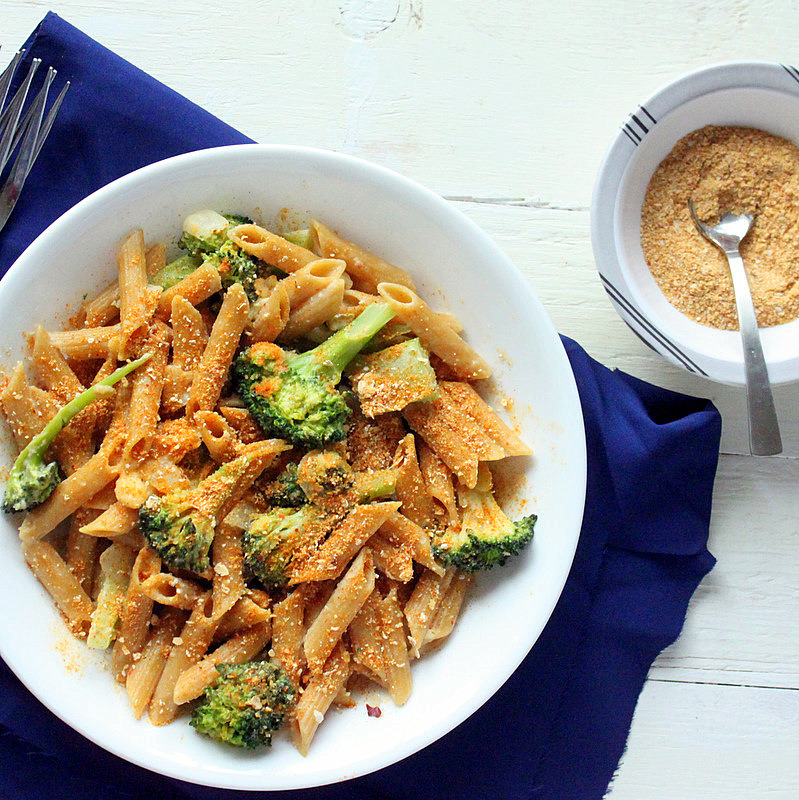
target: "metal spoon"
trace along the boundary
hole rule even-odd
[[[758,325],[744,263],[739,251],[740,244],[747,234],[753,221],[753,216],[745,213],[740,215],[725,213],[716,226],[709,226],[698,219],[690,198],[688,203],[691,216],[699,232],[707,239],[723,251],[728,261],[732,279],[743,349],[749,424],[750,452],[755,455],[774,455],[782,452],[782,443],[766,364],[759,335]]]

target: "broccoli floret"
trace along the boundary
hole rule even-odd
[[[79,413],[91,403],[103,396],[104,390],[99,387],[111,387],[150,358],[152,354],[148,354],[121,367],[74,398],[57,412],[53,418],[28,444],[20,453],[11,470],[6,486],[2,507],[4,512],[23,511],[28,510],[44,502],[50,495],[61,480],[57,464],[53,462],[45,462],[44,457],[48,448],[60,431]]]
[[[298,465],[297,481],[308,501],[334,513],[344,514],[352,505],[388,497],[394,494],[396,482],[396,470],[390,469],[359,472],[354,472],[344,457],[334,450],[316,451],[305,454]]]
[[[466,572],[490,569],[497,565],[503,565],[508,557],[515,555],[533,538],[536,515],[532,514],[514,523],[501,510],[490,491],[464,490],[459,492],[459,503],[464,509],[460,524],[451,525],[443,531],[435,534],[432,539],[433,555],[444,564]]]
[[[264,452],[254,448],[223,465],[193,488],[177,491],[162,497],[151,495],[139,510],[139,526],[143,535],[168,566],[201,574],[210,569],[209,551],[213,541],[217,520],[224,517],[233,503],[257,476],[258,471],[264,467]],[[257,462],[259,470],[252,469]]]
[[[178,244],[192,256],[212,265],[218,269],[224,289],[235,283],[241,283],[251,301],[258,298],[254,288],[254,281],[265,267],[258,259],[246,253],[227,237],[228,228],[251,221],[245,217],[233,215],[222,215],[210,210],[203,210],[189,215],[184,222],[183,228],[184,232]]]
[[[234,379],[237,390],[255,420],[264,430],[306,447],[317,448],[344,438],[350,410],[344,397],[336,388],[345,367],[380,329],[395,315],[388,304],[375,303],[370,305],[351,323],[313,349],[301,354],[284,350],[272,343],[261,342],[251,346],[238,357],[234,366]]]
[[[289,583],[291,565],[296,554],[311,546],[329,531],[335,520],[335,516],[311,504],[306,504],[297,509],[274,508],[254,518],[241,537],[245,568],[266,586],[285,586]]]
[[[267,485],[264,491],[265,498],[271,506],[296,508],[307,503],[307,498],[303,490],[298,483],[298,464],[290,462],[275,479]]]
[[[190,723],[196,730],[217,740],[237,747],[254,748],[261,746],[271,746],[272,734],[283,725],[288,713],[297,701],[297,690],[282,668],[268,662],[251,662],[242,665],[224,664],[215,665],[220,677],[205,692],[203,698],[194,710]]]

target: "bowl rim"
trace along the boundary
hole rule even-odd
[[[590,210],[591,243],[596,267],[601,282],[615,310],[636,336],[649,347],[675,365],[709,380],[739,387],[746,386],[742,360],[731,361],[697,349],[688,341],[678,341],[667,335],[636,301],[627,281],[617,240],[616,218],[625,174],[641,143],[656,127],[658,121],[685,104],[717,91],[741,89],[758,89],[794,95],[799,100],[799,70],[792,65],[762,60],[732,60],[713,63],[684,73],[675,79],[663,83],[628,115],[602,157],[592,191]],[[799,381],[799,355],[775,361],[769,358],[769,373],[772,385]],[[739,340],[739,332],[711,329],[714,335],[722,335],[731,340]],[[783,324],[799,326],[799,319]],[[699,325],[686,316],[690,324]]]
[[[29,676],[15,669],[15,657],[9,655],[0,638],[0,654],[24,685],[51,711],[83,736],[109,752],[146,769],[174,778],[207,786],[252,791],[268,791],[321,786],[361,776],[398,762],[436,741],[473,714],[495,694],[514,672],[536,642],[555,608],[571,569],[582,525],[587,479],[587,457],[584,424],[577,385],[566,352],[550,319],[533,290],[510,259],[493,240],[473,221],[450,203],[421,184],[392,170],[367,160],[333,151],[295,145],[263,144],[241,144],[199,150],[177,155],[142,167],[107,184],[80,201],[43,230],[10,267],[0,281],[0,297],[5,288],[22,278],[29,262],[38,259],[42,251],[77,219],[107,197],[134,190],[161,173],[178,172],[206,159],[247,158],[247,152],[299,156],[330,165],[331,169],[360,170],[377,178],[389,180],[396,188],[392,192],[399,201],[407,202],[406,193],[419,202],[437,210],[449,220],[454,228],[470,235],[488,251],[526,302],[540,308],[542,326],[558,342],[554,352],[564,379],[564,390],[576,412],[575,449],[569,456],[575,461],[578,478],[575,495],[581,499],[567,518],[573,521],[572,531],[563,530],[562,580],[558,580],[559,590],[549,598],[540,628],[528,637],[529,642],[512,662],[508,661],[503,674],[492,679],[473,703],[452,713],[437,727],[432,727],[400,756],[387,749],[383,759],[355,769],[345,766],[308,782],[301,777],[296,782],[275,784],[267,789],[234,779],[221,773],[210,780],[208,776],[195,777],[178,763],[154,765],[128,752],[122,742],[102,740],[89,728],[65,717],[57,705],[40,697],[36,687],[29,684]]]

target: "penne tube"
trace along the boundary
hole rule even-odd
[[[242,443],[248,444],[265,439],[265,435],[263,431],[252,417],[247,409],[228,406],[220,404],[219,408],[219,412],[235,431]]]
[[[284,282],[279,283],[269,290],[267,294],[257,301],[254,307],[254,317],[251,325],[250,338],[251,342],[268,341],[273,341],[282,333],[289,319],[291,304]]]
[[[161,494],[167,494],[172,491],[190,488],[190,481],[181,467],[174,463],[167,455],[150,456],[140,465],[139,471],[147,484]]]
[[[222,618],[244,594],[246,589],[243,573],[243,557],[241,535],[241,530],[222,521],[217,527],[212,545],[213,567],[213,613],[216,618]]]
[[[153,627],[138,658],[134,657],[132,665],[126,676],[126,690],[136,718],[140,718],[151,699],[162,674],[170,653],[175,645],[173,644],[184,623],[184,615],[179,609],[167,608]]]
[[[184,409],[188,401],[191,387],[194,377],[194,371],[187,371],[173,362],[165,367],[164,382],[161,398],[161,412],[165,415],[176,415]]]
[[[338,584],[327,602],[306,632],[303,646],[308,666],[312,674],[320,671],[342,635],[374,588],[375,575],[371,555],[368,549],[363,549]]]
[[[218,315],[213,325],[209,339],[193,379],[186,408],[186,415],[190,418],[199,410],[213,410],[219,399],[230,366],[241,336],[247,323],[249,305],[246,294],[241,284],[236,283],[231,286],[226,293]]]
[[[97,454],[58,485],[47,500],[28,514],[20,529],[20,538],[24,540],[40,539],[51,531],[78,509],[82,507],[97,493],[115,479],[119,469],[109,463],[107,452],[101,449]]]
[[[243,630],[271,620],[272,614],[268,607],[268,599],[255,602],[251,593],[240,598],[233,606],[220,620],[214,635],[214,641],[224,641]]]
[[[422,648],[449,635],[454,628],[457,619],[466,593],[473,579],[473,575],[456,571],[443,597],[425,637]]]
[[[192,305],[196,306],[211,297],[222,289],[221,279],[218,270],[211,264],[206,262],[176,284],[160,294],[155,312],[157,318],[165,321],[171,317],[173,299],[179,295]]]
[[[21,451],[30,441],[49,422],[59,409],[59,403],[50,393],[29,384],[26,377],[22,363],[18,363],[7,383],[0,393],[0,404],[18,447]]]
[[[231,460],[239,454],[243,446],[235,432],[223,417],[218,413],[211,411],[197,411],[194,416],[194,420],[203,442],[213,460],[218,463],[223,463]]]
[[[289,303],[292,309],[296,308],[326,288],[335,281],[342,278],[346,268],[345,261],[338,259],[318,259],[309,263],[278,283],[285,289]]]
[[[94,297],[83,304],[83,323],[81,327],[90,328],[106,326],[116,321],[119,317],[119,307],[120,295],[118,281],[115,281]]]
[[[287,322],[279,338],[285,340],[292,340],[301,337],[310,331],[326,322],[340,309],[345,287],[344,281],[340,278],[333,280],[317,293],[306,300],[296,308],[292,308]]]
[[[66,563],[50,543],[33,540],[23,542],[22,549],[25,561],[66,619],[71,630],[76,636],[85,637],[88,631],[94,609],[94,604]]]
[[[49,335],[40,324],[35,331],[32,355],[32,364],[39,378],[46,388],[54,394],[62,404],[69,402],[86,388],[83,385],[58,349],[53,345]]]
[[[166,264],[166,246],[162,243],[157,243],[146,249],[145,257],[146,273],[148,280],[162,270]]]
[[[487,378],[492,374],[491,366],[478,354],[448,325],[442,322],[436,313],[407,286],[386,282],[380,284],[377,288],[378,293],[394,310],[398,319],[408,325],[427,350],[437,355],[466,379],[470,380]]]
[[[148,633],[153,610],[153,601],[142,591],[142,584],[151,576],[160,572],[161,560],[151,547],[143,547],[138,551],[131,570],[127,591],[120,615],[119,630],[112,653],[112,667],[117,681],[124,683],[129,670],[143,649]]]
[[[106,509],[85,524],[80,527],[80,533],[91,538],[101,537],[112,538],[128,533],[136,528],[138,521],[138,508],[130,508],[117,501],[113,503]]]
[[[146,335],[146,328],[151,314],[148,310],[146,260],[144,250],[143,232],[138,228],[126,238],[118,254],[120,309],[119,353],[122,358],[132,357],[136,351],[139,337]]]
[[[195,582],[172,574],[156,571],[141,582],[140,591],[149,599],[162,605],[188,610],[194,608],[200,598],[205,594],[205,590]]]
[[[429,570],[425,570],[419,578],[409,599],[405,605],[404,612],[409,631],[409,640],[411,647],[411,654],[417,659],[420,654],[420,649],[423,645],[440,605],[455,574],[455,570],[451,568],[445,571],[444,575],[439,575]]]
[[[451,523],[458,521],[458,514],[455,494],[451,471],[439,456],[433,452],[424,441],[417,442],[419,466],[427,492],[442,508],[447,517],[447,521]]]
[[[175,704],[181,705],[197,698],[220,676],[215,666],[220,663],[233,664],[242,664],[253,660],[268,644],[271,634],[271,624],[267,621],[245,631],[239,633],[221,645],[212,653],[182,673],[175,685],[173,696]]]
[[[346,684],[350,669],[350,655],[339,641],[321,670],[311,678],[295,708],[291,722],[294,744],[302,755],[307,755],[310,743],[330,706]]]
[[[188,301],[181,295],[175,295],[172,300],[170,321],[173,332],[173,357],[175,366],[187,371],[194,370],[199,364],[208,339],[208,334],[200,312]]]
[[[65,331],[48,331],[51,343],[61,351],[66,357],[79,360],[90,359],[105,359],[111,350],[112,342],[116,348],[118,345],[121,328],[119,324],[114,325]]]
[[[378,257],[366,250],[342,238],[314,219],[312,226],[315,248],[319,254],[327,258],[341,258],[347,263],[347,271],[353,279],[355,289],[370,293],[374,293],[380,283],[386,282],[404,286],[415,291],[415,285],[409,274],[404,270]]]
[[[433,501],[426,488],[417,458],[416,441],[414,434],[408,434],[397,449],[393,466],[396,471],[395,495],[402,505],[402,511],[403,515],[421,527],[430,527],[435,525],[436,521]]]
[[[229,238],[245,252],[256,257],[262,261],[287,273],[292,273],[313,261],[319,259],[316,254],[277,235],[255,224],[245,224],[229,228],[227,232]]]
[[[194,605],[191,615],[178,636],[173,641],[174,645],[170,652],[152,696],[149,712],[150,720],[155,725],[169,724],[179,713],[178,705],[174,702],[174,689],[180,675],[200,660],[204,655],[211,642],[216,625],[212,615],[212,605],[210,591],[202,596]]]
[[[96,516],[98,511],[82,508],[77,510],[70,519],[69,529],[67,537],[65,556],[65,561],[87,594],[91,591],[93,577],[98,557],[98,538],[81,533],[80,529],[83,525],[89,523]]]
[[[384,628],[382,620],[381,598],[376,588],[369,596],[348,627],[348,633],[353,661],[367,668],[377,681],[384,687],[388,685],[388,672],[384,647]]]
[[[397,544],[378,533],[369,538],[368,545],[372,553],[375,569],[387,577],[405,584],[413,578],[414,572],[412,550],[407,544]]]
[[[175,464],[179,463],[190,453],[199,448],[202,442],[195,425],[189,420],[184,418],[161,421],[157,427],[151,445],[152,456],[157,459],[164,458]]]
[[[394,703],[398,706],[402,706],[410,696],[412,689],[412,678],[402,610],[398,604],[396,588],[392,588],[380,604],[382,627],[382,637],[387,676],[389,693]]]
[[[290,584],[334,579],[339,576],[349,562],[367,541],[400,506],[399,502],[381,502],[355,506],[347,515],[331,532],[322,545],[307,558],[302,560],[299,569],[292,571]]]
[[[272,649],[274,656],[280,663],[295,685],[299,686],[301,677],[305,664],[305,656],[302,647],[302,642],[305,631],[304,624],[304,614],[307,597],[307,589],[301,585],[273,607],[272,636]]]
[[[435,560],[432,553],[429,533],[400,513],[394,513],[382,525],[379,532],[390,542],[400,547],[405,546],[409,547],[415,561],[419,563],[436,574],[443,575],[444,569]]]
[[[143,346],[144,351],[153,355],[133,376],[127,426],[128,433],[123,455],[126,468],[143,460],[149,451],[158,421],[166,365],[170,348],[171,332],[165,324],[156,322],[151,328],[147,339]]]
[[[357,410],[351,417],[347,441],[347,457],[355,471],[387,469],[391,467],[399,444],[407,434],[407,429],[400,415],[388,413],[372,419],[367,418]]]

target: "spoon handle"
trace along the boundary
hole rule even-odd
[[[727,257],[732,277],[743,350],[749,423],[750,451],[755,455],[774,455],[782,452],[782,443],[766,364],[760,339],[758,325],[749,285],[743,261],[737,248],[724,248]]]

